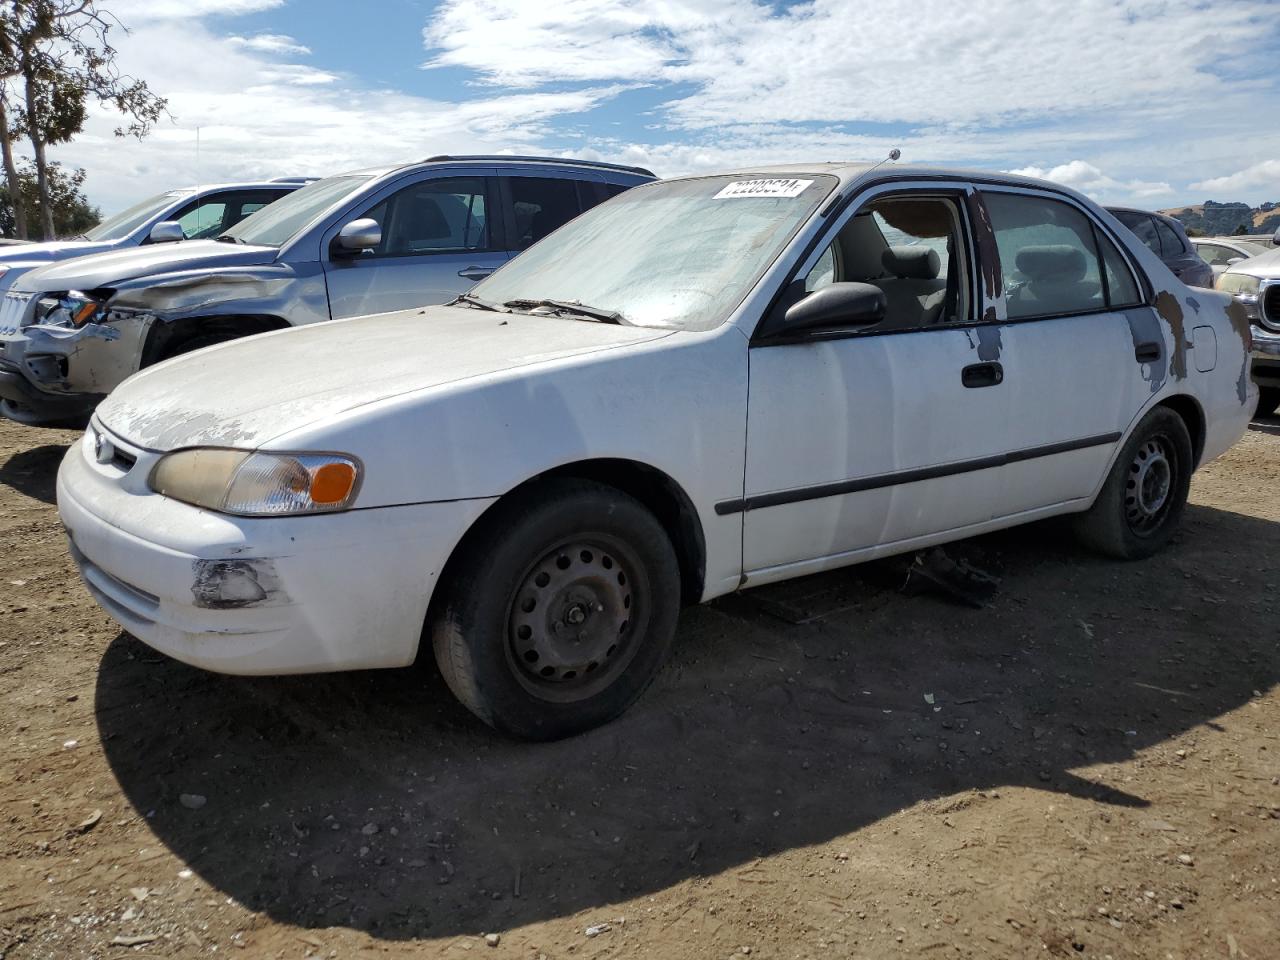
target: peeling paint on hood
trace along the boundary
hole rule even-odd
[[[362,405],[475,378],[506,375],[529,365],[583,355],[673,335],[671,330],[609,325],[588,321],[490,312],[461,307],[429,308],[341,320],[259,335],[208,348],[144,369],[116,389],[99,407],[96,415],[110,431],[138,446],[161,451],[199,445],[255,447],[281,435]]]

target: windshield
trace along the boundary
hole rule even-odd
[[[1249,257],[1256,256],[1270,252],[1273,248],[1262,243],[1258,243],[1247,241],[1236,241],[1235,245]]]
[[[371,178],[366,175],[349,175],[323,179],[307,185],[272,203],[220,234],[247,244],[279,247],[322,212],[366,183]]]
[[[838,181],[827,174],[783,179],[742,175],[666,181],[635,187],[578,217],[513,260],[472,290],[475,295],[491,303],[549,300],[572,302],[620,315],[623,322],[640,326],[708,330],[723,322]]]
[[[171,191],[147,199],[105,220],[84,234],[84,239],[95,241],[115,240],[126,236],[178,199],[188,195],[192,191]]]

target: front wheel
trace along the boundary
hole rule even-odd
[[[641,503],[613,488],[589,481],[566,479],[541,482],[513,501],[498,504],[460,549],[428,626],[437,662],[449,688],[468,709],[500,731],[527,739],[556,740],[607,722],[625,711],[644,691],[658,671],[673,641],[680,599],[678,560],[663,527]]]
[[[1258,418],[1273,416],[1280,407],[1280,388],[1270,387],[1260,387],[1257,406],[1253,417]]]
[[[1158,406],[1141,421],[1123,448],[1093,506],[1075,520],[1076,533],[1084,543],[1103,553],[1122,559],[1138,559],[1150,556],[1164,547],[1177,527],[1186,505],[1194,457],[1190,436],[1183,420],[1170,409]]]

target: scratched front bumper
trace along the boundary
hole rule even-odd
[[[112,448],[100,455],[92,432],[66,453],[57,480],[57,506],[84,583],[105,611],[132,635],[172,658],[206,669],[231,674],[280,674],[404,666],[415,660],[431,592],[451,549],[490,501],[413,504],[313,516],[245,518],[209,512],[152,492],[146,480],[161,454],[132,446],[94,422],[92,430],[102,433]]]

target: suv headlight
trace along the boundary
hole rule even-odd
[[[156,492],[193,505],[220,512],[246,516],[281,516],[339,511],[350,508],[358,491],[362,468],[356,457],[326,453],[268,453],[219,448],[194,448],[167,454],[158,461],[149,478],[149,486]]]
[[[36,324],[56,324],[79,328],[104,316],[106,299],[77,291],[70,291],[64,294],[52,294],[39,298],[32,322]]]

